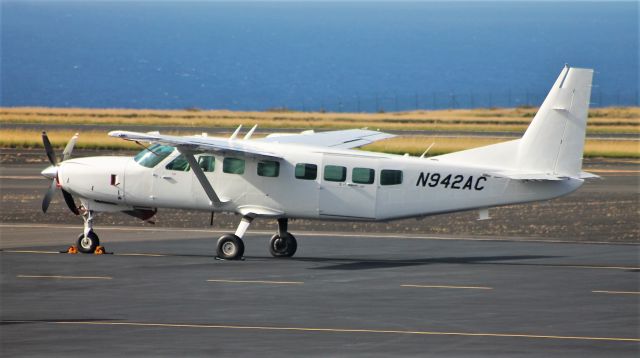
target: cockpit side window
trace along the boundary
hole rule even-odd
[[[215,166],[215,157],[208,155],[203,155],[199,157],[198,158],[198,162],[201,169],[205,172],[214,172]]]
[[[173,152],[175,148],[173,147],[159,144],[155,144],[147,148],[146,148],[137,154],[134,158],[135,162],[145,167],[150,168],[154,167]]]
[[[168,164],[167,164],[165,168],[169,170],[180,171],[185,171],[185,172],[190,170],[190,166],[184,155],[181,154],[173,160]]]

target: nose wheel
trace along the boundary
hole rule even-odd
[[[82,233],[78,236],[76,243],[77,252],[92,254],[96,251],[100,244],[98,235],[93,231],[93,222],[95,215],[92,210],[82,210],[82,217],[84,221],[84,229]]]
[[[84,253],[94,253],[99,245],[99,239],[97,235],[93,231],[89,231],[87,235],[83,234],[85,233],[80,234],[77,240],[77,247],[79,252]]]

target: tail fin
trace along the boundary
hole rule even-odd
[[[475,166],[492,167],[498,170],[499,175],[515,179],[557,180],[564,177],[585,178],[590,176],[581,170],[593,71],[589,69],[572,68],[565,66],[522,138],[510,141],[429,158],[439,161]]]
[[[519,143],[517,163],[517,171],[543,173],[559,176],[578,177],[581,171],[582,160],[586,131],[586,124],[591,93],[593,70],[589,69],[572,68],[565,66]]]

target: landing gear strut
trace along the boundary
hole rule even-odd
[[[269,245],[269,250],[272,256],[277,257],[292,257],[295,253],[297,249],[297,242],[294,236],[287,231],[288,227],[288,218],[282,218],[278,220],[278,233],[273,236],[270,240]]]
[[[242,258],[244,253],[245,247],[242,239],[254,218],[254,216],[244,215],[234,234],[225,234],[218,239],[217,246],[217,256],[222,259],[229,260],[237,260]],[[275,257],[292,257],[295,253],[297,249],[297,242],[294,236],[287,231],[288,227],[288,218],[280,218],[278,221],[278,232],[270,239],[269,246],[270,253]]]
[[[94,253],[96,249],[99,245],[99,239],[93,230],[93,221],[94,215],[93,211],[89,210],[83,210],[82,215],[84,222],[84,230],[82,234],[80,234],[77,240],[77,247],[79,252],[86,253]]]

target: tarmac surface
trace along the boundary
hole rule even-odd
[[[0,352],[2,356],[82,357],[87,356],[374,356],[576,356],[637,357],[640,353],[640,328],[639,246],[634,244],[597,244],[496,240],[485,237],[458,239],[442,236],[298,233],[299,251],[293,259],[277,259],[270,257],[266,248],[270,232],[250,232],[246,237],[245,261],[223,261],[214,259],[215,239],[222,233],[209,230],[99,226],[96,230],[110,255],[60,254],[78,234],[78,225],[0,224],[1,298]]]

